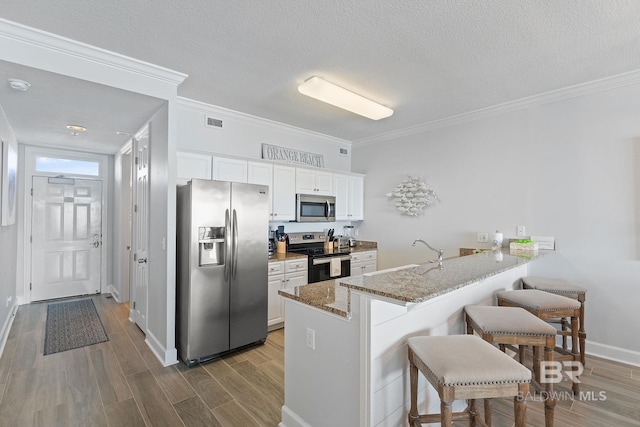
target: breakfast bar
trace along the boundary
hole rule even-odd
[[[528,276],[528,264],[553,251],[514,252],[504,249],[444,260],[442,267],[435,263],[403,266],[363,275],[320,282],[279,291],[285,301],[285,401],[282,411],[282,427],[305,426],[390,426],[405,425],[409,400],[409,386],[406,342],[409,337],[421,335],[447,335],[464,333],[462,309],[469,304],[493,305],[495,292],[514,288],[521,277]],[[421,379],[419,396],[420,408],[433,412],[439,412],[439,398]]]

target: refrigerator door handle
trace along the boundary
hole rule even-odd
[[[238,238],[237,217],[237,213],[235,209],[233,209],[232,230],[232,253],[233,251],[232,260],[232,266],[231,277],[234,281],[236,276],[237,270],[237,250],[238,250],[237,246]]]
[[[225,239],[224,262],[224,279],[227,283],[230,279],[229,274],[230,276],[231,258],[231,247],[230,249],[231,241],[231,228],[229,212],[228,208],[225,212]]]

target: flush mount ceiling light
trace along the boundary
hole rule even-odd
[[[83,132],[86,131],[86,128],[82,126],[78,125],[68,125],[65,127],[72,131],[71,134],[74,136],[78,136],[79,134],[79,132]]]
[[[299,92],[303,94],[335,106],[352,112],[374,120],[377,120],[391,116],[394,113],[392,109],[383,105],[379,104],[353,92],[326,81],[315,76],[310,78],[298,87]]]
[[[13,78],[9,78],[8,80],[9,84],[10,87],[15,90],[23,91],[27,91],[31,85],[31,84],[23,80]]]
[[[82,126],[78,125],[67,125],[66,127],[74,132],[82,132],[86,131],[86,128]]]

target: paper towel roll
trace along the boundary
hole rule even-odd
[[[503,239],[503,233],[495,232],[497,233],[492,234],[490,240],[492,242],[492,246],[495,247],[500,248],[502,247]]]

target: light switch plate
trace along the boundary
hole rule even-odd
[[[517,226],[517,236],[521,237],[526,236],[526,227],[523,225],[519,226]]]

